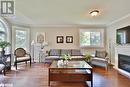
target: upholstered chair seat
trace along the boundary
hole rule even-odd
[[[101,66],[106,68],[107,71],[108,68],[109,58],[107,58],[107,52],[105,51],[96,51],[95,55],[91,60],[92,65],[96,65]]]
[[[17,61],[23,61],[31,59],[28,57],[17,57]]]

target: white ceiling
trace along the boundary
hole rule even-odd
[[[130,0],[15,0],[15,16],[9,17],[8,18],[11,22],[16,23],[26,24],[39,26],[42,25],[65,25],[82,24],[87,24],[85,25],[93,24],[97,24],[95,25],[102,24],[109,24],[114,21],[119,19],[129,14],[130,12]],[[100,11],[100,15],[99,15],[96,17],[91,17],[89,13],[91,11],[95,9],[97,9]]]

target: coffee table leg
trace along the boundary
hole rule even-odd
[[[48,80],[48,86],[50,86],[50,68],[49,70],[48,77],[49,75]]]
[[[93,87],[93,70],[91,68],[91,87]]]
[[[50,86],[50,80],[48,83],[48,86]]]

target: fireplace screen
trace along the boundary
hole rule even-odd
[[[130,56],[119,54],[118,55],[118,68],[122,69],[130,73]]]

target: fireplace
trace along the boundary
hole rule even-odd
[[[118,68],[119,68],[126,71],[130,73],[130,56],[125,55],[121,54],[118,54]]]

